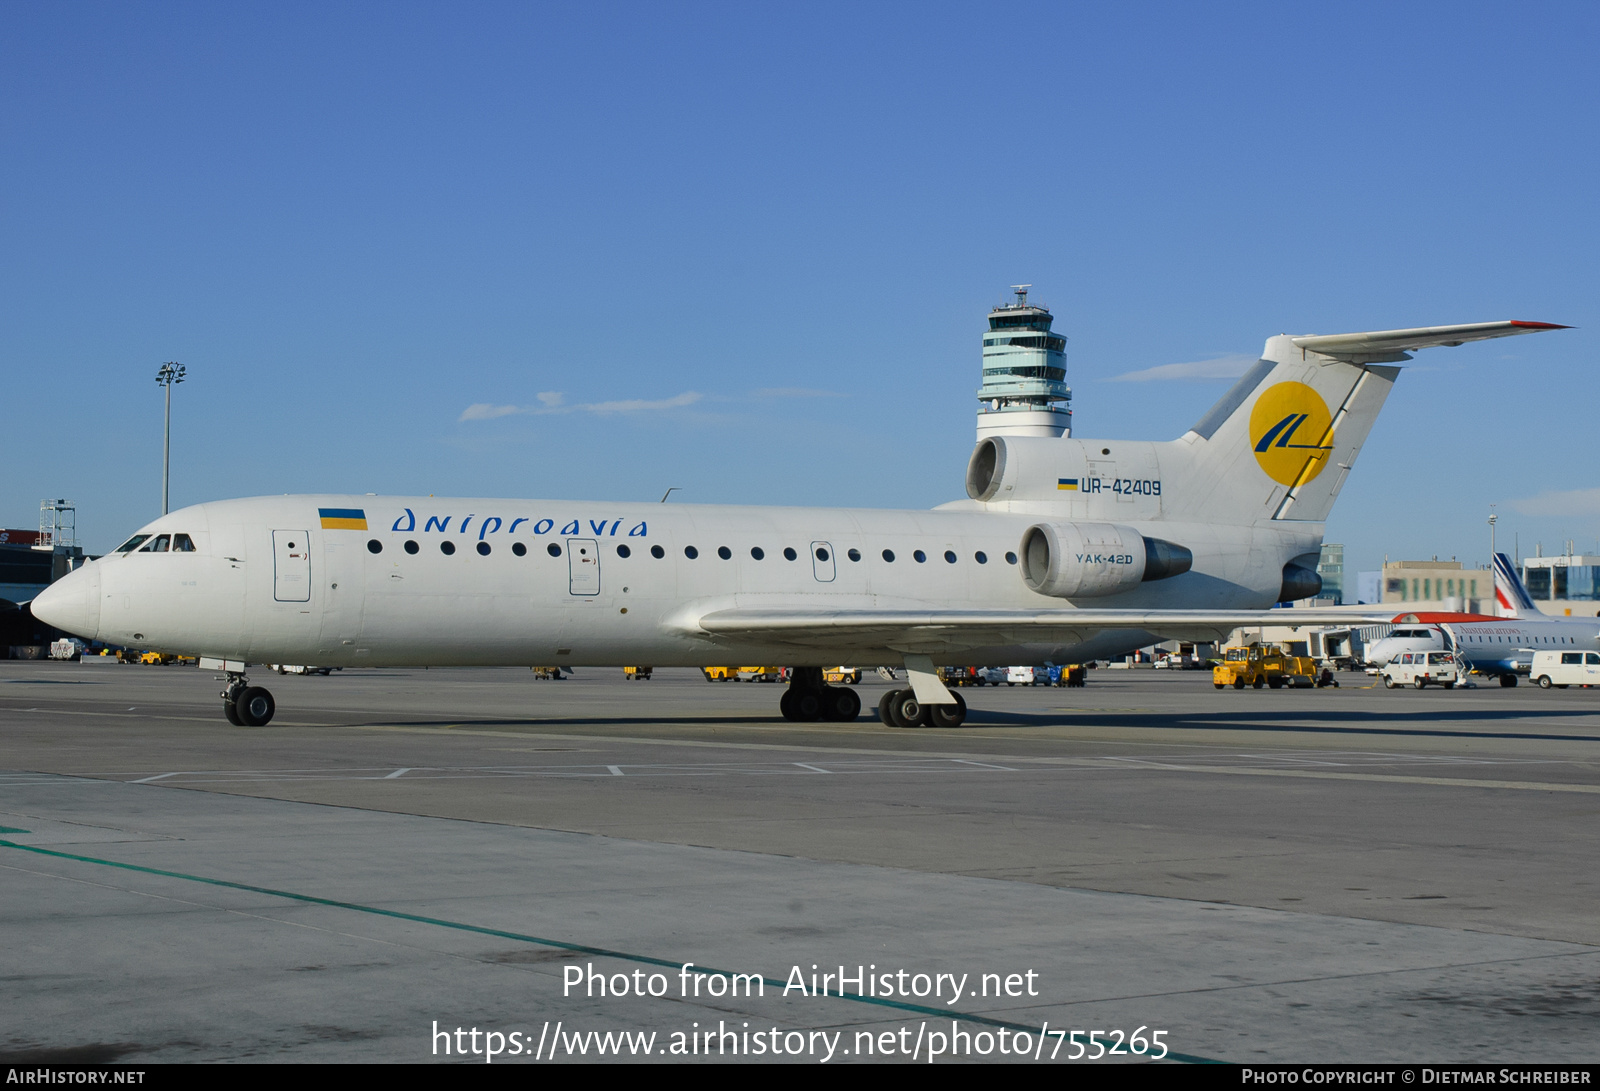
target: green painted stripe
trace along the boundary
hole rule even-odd
[[[0,840],[0,846],[53,857],[282,898],[299,902],[330,907],[539,945],[574,952],[678,970],[682,962],[552,939],[304,894],[75,854]],[[1037,1035],[1043,1033],[1040,1027],[885,998],[843,993],[835,998],[880,1006],[913,1013],[955,1019]],[[1187,1063],[1223,1064],[1228,1062],[1172,1051],[1163,1059]],[[732,972],[695,964],[698,972],[732,976]],[[765,984],[781,990],[787,983],[771,978],[761,978]]]
[[[25,829],[1,826],[0,827],[0,833],[4,833],[8,834],[15,833],[19,833],[26,834],[32,832]]]

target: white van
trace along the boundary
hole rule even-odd
[[[1431,684],[1436,684],[1448,689],[1453,688],[1459,678],[1459,670],[1452,654],[1444,651],[1418,651],[1399,653],[1380,669],[1379,674],[1386,688],[1409,684],[1420,690]]]
[[[1576,651],[1535,651],[1530,678],[1543,688],[1565,688],[1569,685],[1600,686],[1600,653]]]

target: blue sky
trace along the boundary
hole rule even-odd
[[[687,501],[924,507],[962,495],[985,313],[1013,282],[1031,282],[1067,336],[1079,436],[1172,438],[1226,389],[1227,357],[1254,358],[1266,336],[1510,318],[1572,323],[1576,330],[1421,354],[1398,386],[1328,524],[1352,572],[1398,557],[1486,558],[1488,505],[1499,505],[1501,541],[1597,543],[1600,488],[1594,453],[1597,69],[1595,4],[613,4],[279,4],[10,4],[0,8],[0,344],[10,456],[0,492],[0,525],[33,526],[40,497],[73,497],[86,546],[101,552],[160,510],[160,362],[181,360],[191,377],[175,394],[173,505],[262,492],[353,491],[655,500],[670,485]],[[1175,363],[1212,378],[1117,379]]]

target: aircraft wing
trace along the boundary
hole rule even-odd
[[[775,608],[737,608],[711,612],[699,618],[697,627],[714,638],[754,639],[810,647],[849,645],[938,652],[1023,643],[1077,643],[1106,630],[1128,630],[1158,634],[1161,638],[1217,642],[1238,628],[1260,626],[1309,626],[1388,623],[1393,614],[1368,616],[1327,610],[1305,609],[1256,611],[1142,610],[842,610],[828,611]]]
[[[1356,363],[1405,360],[1407,351],[1436,346],[1458,346],[1467,342],[1533,333],[1572,327],[1542,322],[1505,320],[1492,322],[1330,335],[1295,336],[1291,338],[1293,344],[1305,350]]]

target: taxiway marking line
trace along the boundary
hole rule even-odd
[[[1449,787],[1489,788],[1515,790],[1600,794],[1600,785],[1417,776],[1397,774],[1340,773],[1324,771],[1217,766],[1213,767],[1170,764],[1133,759],[1108,758],[1103,760],[1119,762],[1129,767],[1188,772],[1215,773],[1225,775],[1262,776],[1416,784]]]
[[[10,848],[45,856],[281,898],[293,901],[418,923],[602,957],[678,970],[685,963],[656,957],[574,943],[411,913],[210,877],[64,852],[0,839],[0,848]],[[1041,1027],[879,997],[845,994],[833,998],[944,1018],[957,1018],[980,1024],[1023,1031],[1030,1034],[1042,1034]],[[1171,1052],[1167,1057],[1190,1063],[1226,1063],[1209,1058]],[[732,971],[697,965],[699,972],[732,975]],[[764,982],[780,990],[788,986],[786,981],[764,977]]]
[[[1424,784],[1448,787],[1467,787],[1600,794],[1600,785],[1460,778],[1429,777],[1395,774],[1321,772],[1317,771],[1175,764],[1112,757],[1098,758],[1072,758],[979,754],[957,752],[892,750],[867,748],[606,736],[600,740],[615,743],[699,748],[826,752],[831,753],[927,759],[938,758],[973,764],[1008,762],[1023,765],[1132,770],[1139,769],[1231,775],[1272,776]],[[518,733],[475,731],[471,734],[501,735],[514,734],[518,737],[595,743],[597,737],[549,733]],[[401,725],[377,725],[352,728],[356,730],[381,730],[411,733],[436,733],[439,729],[409,727]]]

